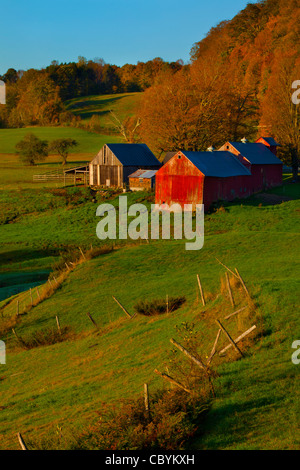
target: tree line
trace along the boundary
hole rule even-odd
[[[78,97],[92,95],[143,91],[154,84],[157,76],[167,70],[174,73],[184,67],[181,59],[176,62],[165,62],[160,58],[156,58],[147,62],[139,62],[135,65],[127,64],[121,67],[105,63],[103,59],[88,60],[83,57],[78,57],[78,62],[62,63],[55,61],[42,70],[32,69],[25,71],[10,68],[0,79],[5,82],[7,91],[6,106],[0,105],[0,127],[9,127],[13,128],[34,125],[60,124],[73,118],[72,113],[66,110],[64,103],[67,100]]]
[[[6,111],[0,105],[0,124],[13,127],[34,124],[62,123],[72,118],[64,108],[64,101],[71,98],[90,94],[143,91],[142,103],[135,117],[130,116],[123,123],[114,115],[115,127],[126,142],[145,142],[158,157],[168,151],[185,150],[205,150],[211,146],[217,148],[229,140],[237,141],[244,137],[251,141],[260,136],[272,136],[280,143],[279,156],[286,163],[292,166],[295,180],[298,172],[300,145],[300,105],[292,102],[293,86],[300,81],[300,0],[264,0],[257,3],[251,3],[230,21],[224,21],[212,28],[204,39],[194,44],[190,52],[191,62],[185,66],[181,61],[169,63],[157,58],[145,63],[118,67],[106,64],[102,60],[88,61],[80,56],[77,63],[61,64],[54,62],[43,71],[31,70],[21,73],[10,70],[2,78],[9,84]]]
[[[210,30],[206,37],[192,46],[190,65],[171,75],[167,70],[159,78],[156,83],[145,91],[142,108],[139,114],[141,124],[138,138],[147,143],[157,155],[180,149],[205,151],[210,146],[217,148],[229,140],[237,141],[244,137],[250,140],[262,136],[272,136],[280,143],[279,156],[286,163],[292,166],[295,179],[298,172],[300,144],[300,106],[292,102],[293,87],[300,79],[300,0],[267,0],[249,5],[230,21],[224,21]]]

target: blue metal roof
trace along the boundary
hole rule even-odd
[[[263,139],[271,146],[280,146],[280,144],[279,144],[271,137],[260,137]]]
[[[261,143],[255,143],[229,142],[236,150],[252,164],[282,164],[281,160],[276,157],[269,149],[267,146]]]
[[[111,144],[107,144],[107,145],[117,158],[123,166],[161,166],[161,163],[159,161],[145,144],[116,143]]]
[[[197,152],[185,151],[181,151],[205,176],[216,177],[226,177],[246,175],[251,175],[250,171],[230,152],[226,151]]]

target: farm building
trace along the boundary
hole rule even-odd
[[[278,144],[271,138],[260,137],[255,143],[249,143],[245,138],[240,142],[226,142],[219,150],[224,151],[228,151],[235,155],[244,166],[251,171],[252,176],[251,183],[251,189],[252,193],[258,192],[282,184],[282,162],[276,157],[276,152]]]
[[[142,170],[140,169],[133,173],[134,174],[129,175],[129,189],[133,191],[144,190],[150,190],[154,188],[155,184],[155,177],[157,170]]]
[[[232,200],[236,198],[248,197],[251,193],[250,188],[251,173],[234,155],[227,151],[212,151],[206,152],[200,152],[180,151],[170,158],[165,165],[156,172],[156,191],[155,200],[156,204],[168,204],[169,206],[175,203],[180,204],[182,208],[186,204],[192,204],[194,210],[197,204],[203,204],[206,212],[213,202],[220,200]]]
[[[150,150],[145,144],[114,143],[115,144],[105,144],[89,165],[89,180],[91,186],[105,186],[122,187],[126,184],[128,184],[128,176],[139,169],[153,170],[161,168],[161,164]]]

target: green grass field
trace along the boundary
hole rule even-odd
[[[118,406],[123,399],[142,397],[144,382],[149,384],[150,398],[156,390],[171,387],[153,372],[155,367],[163,372],[170,368],[171,338],[179,339],[178,328],[193,324],[201,339],[196,348],[203,359],[210,352],[218,329],[214,319],[224,319],[232,310],[224,285],[225,269],[217,262],[216,257],[232,269],[238,268],[256,304],[226,324],[234,338],[254,324],[258,326],[255,334],[241,344],[245,357],[239,360],[233,351],[224,360],[217,356],[213,363],[218,375],[214,381],[216,396],[197,434],[185,444],[187,449],[299,449],[299,367],[291,362],[292,342],[300,339],[299,308],[299,240],[300,184],[290,184],[291,175],[285,174],[283,186],[245,200],[229,203],[205,216],[205,240],[203,249],[197,252],[186,252],[183,241],[117,242],[113,251],[78,264],[62,281],[58,290],[13,322],[18,307],[21,313],[31,301],[29,287],[32,287],[33,301],[49,289],[49,283],[44,284],[45,276],[66,259],[71,262],[82,251],[99,248],[104,244],[96,236],[96,208],[101,202],[108,201],[118,208],[119,200],[114,194],[98,195],[95,203],[88,188],[62,188],[62,183],[33,183],[31,176],[61,167],[57,155],[50,155],[44,163],[31,167],[21,165],[15,153],[15,144],[29,131],[46,140],[64,137],[75,138],[80,144],[69,157],[69,165],[79,165],[90,160],[104,143],[120,141],[118,137],[111,135],[110,109],[121,119],[133,114],[142,94],[123,94],[75,99],[66,104],[86,122],[96,113],[108,135],[101,135],[69,127],[0,129],[0,339],[5,341],[7,349],[7,365],[0,364],[0,449],[19,449],[16,433],[20,432],[32,448],[71,449],[81,432],[97,421],[97,413],[110,403]],[[112,298],[113,294],[132,314],[138,301],[184,295],[187,301],[175,312],[153,317],[138,315],[130,321]],[[16,340],[11,328],[23,339],[33,338],[47,329],[56,329],[56,315],[62,327],[71,330],[66,341],[24,350]],[[149,209],[154,196],[148,193],[130,193],[128,204],[143,202]],[[240,286],[232,289],[237,309],[246,306],[248,301]],[[198,273],[201,278],[207,305],[202,307],[196,279]],[[87,316],[88,311],[100,327],[97,331]],[[220,344],[227,345],[227,339],[222,335]],[[25,292],[16,294],[15,285]]]
[[[121,246],[112,252],[82,263],[73,270],[55,293],[21,317],[15,328],[20,337],[25,338],[45,328],[56,327],[55,316],[59,316],[61,325],[72,328],[73,336],[64,342],[23,351],[10,330],[4,336],[7,346],[7,365],[0,365],[1,408],[0,449],[18,449],[16,432],[20,432],[34,447],[44,440],[51,449],[51,439],[62,448],[70,448],[73,439],[97,419],[97,412],[106,403],[119,403],[120,399],[142,396],[144,383],[148,382],[151,395],[156,389],[169,387],[153,371],[155,367],[163,372],[168,364],[171,337],[177,338],[176,327],[184,322],[193,323],[202,337],[198,350],[204,356],[210,352],[217,330],[214,318],[222,318],[233,310],[228,298],[220,286],[225,270],[215,259],[219,259],[232,269],[238,267],[257,307],[250,317],[246,314],[229,322],[228,327],[234,337],[256,322],[259,334],[243,346],[246,357],[237,361],[233,353],[225,360],[215,360],[219,376],[215,381],[216,396],[201,428],[201,433],[186,445],[190,449],[299,449],[299,398],[298,385],[299,367],[291,362],[292,342],[300,338],[298,303],[299,281],[299,228],[300,194],[299,185],[286,184],[284,192],[296,199],[272,206],[256,197],[225,205],[223,209],[205,216],[205,241],[203,249],[197,252],[185,252],[184,241],[161,241]],[[7,190],[1,192],[1,203],[8,222],[0,226],[1,272],[29,272],[34,269],[45,269],[57,261],[61,250],[70,249],[75,253],[101,243],[96,237],[96,207],[87,194],[65,193],[51,189],[23,191]],[[188,301],[176,312],[154,317],[138,316],[129,321],[111,296],[115,295],[131,314],[138,300],[184,295]],[[28,293],[15,297],[10,306],[3,302],[1,326],[15,313],[16,299],[22,300]],[[207,301],[205,309],[200,303],[196,275],[200,275]],[[147,193],[132,193],[129,202],[151,202]],[[234,291],[238,308],[247,304],[245,296]],[[90,312],[100,327],[97,332],[87,317]],[[279,187],[271,192],[282,196],[283,189]],[[118,198],[112,203],[118,206]]]
[[[15,144],[19,141],[29,132],[31,132],[41,139],[49,141],[60,138],[71,138],[77,140],[79,145],[72,151],[71,155],[85,154],[87,156],[92,158],[99,149],[107,142],[117,142],[121,139],[115,136],[109,136],[96,134],[80,129],[69,127],[27,127],[29,128],[13,129],[0,129],[0,154],[15,154]]]
[[[68,158],[68,166],[78,166],[90,161],[102,147],[106,143],[111,143],[120,142],[119,136],[106,135],[101,135],[70,127],[32,127],[34,128],[14,129],[0,129],[0,189],[17,189],[51,187],[61,187],[63,183],[51,182],[33,182],[33,175],[46,173],[55,169],[61,169],[61,164],[58,155],[49,155],[45,161],[34,166],[27,166],[22,164],[15,152],[15,145],[19,141],[29,132],[33,132],[38,138],[50,141],[59,138],[74,138],[79,144],[70,154]]]
[[[100,117],[102,126],[112,128],[111,121],[110,111],[114,112],[121,121],[128,117],[135,115],[136,110],[140,102],[143,93],[122,93],[124,94],[101,95],[97,95],[73,99],[68,101],[65,103],[68,110],[74,114],[80,116],[84,121],[92,117],[92,115],[96,115]]]
[[[50,142],[55,139],[62,138],[72,138],[78,142],[78,146],[71,150],[68,160],[69,164],[79,165],[92,159],[105,143],[121,142],[121,137],[117,135],[112,123],[112,118],[110,114],[111,109],[121,121],[134,115],[141,99],[142,93],[128,93],[122,94],[92,96],[74,99],[66,102],[66,107],[76,115],[80,116],[86,124],[93,114],[98,115],[103,134],[94,133],[83,129],[66,126],[40,127],[30,127],[18,129],[0,129],[0,189],[21,189],[35,187],[61,187],[62,183],[32,183],[33,174],[45,173],[61,166],[57,155],[49,155],[45,162],[40,163],[33,167],[21,165],[15,150],[16,145],[27,133],[32,132],[39,138]]]

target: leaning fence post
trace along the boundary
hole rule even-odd
[[[39,299],[40,302],[41,299],[39,291],[38,287],[38,285],[36,288]]]
[[[24,450],[28,450],[28,449],[23,439],[21,434],[19,432],[17,435],[20,445],[23,451]]]
[[[61,329],[58,316],[56,316],[56,321],[59,333],[61,336]]]
[[[234,306],[234,302],[231,289],[228,273],[227,270],[225,273],[227,288],[229,295],[230,301],[233,308]]]
[[[247,288],[238,270],[237,269],[236,267],[235,270],[242,285],[248,297],[251,298],[251,297]]]
[[[222,330],[220,329],[219,328],[217,335],[211,352],[207,362],[207,366],[209,366],[216,352],[216,349],[219,338]]]
[[[190,390],[180,383],[174,380],[173,378],[166,374],[159,372],[156,368],[154,371],[155,373],[171,383],[182,389],[188,393],[192,393],[191,390]]]
[[[242,358],[243,356],[243,354],[229,334],[222,324],[221,324],[219,320],[216,320],[216,322],[225,334],[232,345],[241,356]]]
[[[133,318],[134,317],[129,314],[129,313],[117,299],[113,296],[112,297],[115,301],[120,307],[129,318]]]
[[[79,249],[81,253],[83,258],[86,260],[86,258],[80,246]]]
[[[236,344],[246,337],[247,336],[253,331],[256,329],[256,325],[254,325],[246,331],[237,338],[234,340],[235,344]],[[220,356],[225,353],[228,349],[232,347],[232,344],[229,344],[219,352],[219,354]]]
[[[87,313],[88,318],[89,318],[96,328],[98,328],[98,326],[96,322],[93,318],[91,314],[89,313]]]
[[[148,385],[146,382],[144,385],[144,397],[145,409],[146,413],[148,416],[149,419],[150,417],[150,411],[149,396]]]
[[[200,279],[198,274],[197,273],[197,278],[199,289],[201,296],[203,306],[205,306],[205,301],[202,287]]]

